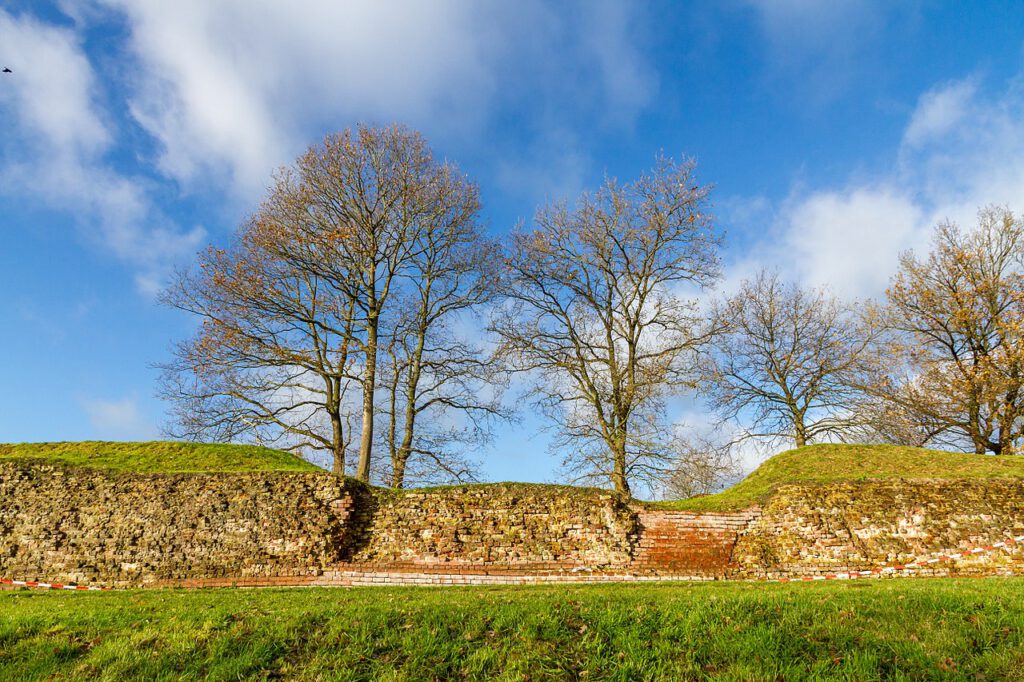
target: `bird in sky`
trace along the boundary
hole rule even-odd
[[[12,73],[12,70],[9,68],[5,67],[2,71],[4,73]]]

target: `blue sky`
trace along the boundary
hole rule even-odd
[[[456,161],[480,183],[489,229],[502,234],[544,202],[594,187],[605,173],[627,180],[650,166],[657,152],[696,158],[700,179],[714,185],[716,212],[727,235],[725,289],[763,265],[809,286],[828,285],[847,298],[879,295],[902,249],[926,247],[931,226],[945,218],[970,224],[979,205],[996,203],[1024,209],[1024,3],[974,3],[739,0],[716,2],[361,2],[230,0],[88,0],[57,2],[0,0],[0,62],[14,71],[0,77],[0,387],[0,441],[156,438],[165,408],[154,396],[155,363],[165,360],[170,343],[190,333],[191,320],[154,304],[154,296],[173,267],[185,265],[203,244],[224,241],[260,198],[272,173],[326,133],[361,123],[402,122],[425,133],[438,153]],[[557,465],[531,418],[501,433],[485,458],[484,472],[491,479],[549,480]],[[693,404],[676,416],[696,423],[705,418]]]

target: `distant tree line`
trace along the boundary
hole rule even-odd
[[[328,452],[336,472],[398,486],[474,479],[475,452],[492,437],[496,424],[516,417],[504,396],[512,376],[523,376],[533,401],[551,422],[568,476],[629,493],[636,484],[690,495],[710,491],[733,471],[730,447],[748,438],[803,444],[830,440],[932,445],[999,454],[1017,453],[1024,428],[1024,224],[1007,209],[984,208],[973,231],[942,223],[925,258],[903,253],[884,302],[843,302],[826,290],[805,289],[763,270],[728,296],[713,297],[720,278],[720,238],[706,187],[696,180],[693,162],[659,158],[652,170],[625,184],[611,178],[573,203],[544,206],[503,243],[484,230],[478,187],[449,162],[436,159],[422,136],[403,127],[363,127],[327,137],[278,174],[267,195],[225,248],[210,247],[165,290],[162,302],[195,315],[199,326],[162,368],[161,395],[172,402],[171,436],[200,440],[246,440],[295,450]],[[686,436],[671,417],[668,402],[681,396],[699,397],[720,418],[717,438]]]

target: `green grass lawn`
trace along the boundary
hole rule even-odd
[[[324,471],[290,453],[268,448],[246,445],[168,442],[68,442],[59,443],[0,444],[0,459],[44,459],[58,461],[67,465],[147,473],[280,471],[301,472]]]
[[[855,445],[821,444],[787,451],[770,458],[741,482],[718,494],[684,500],[649,503],[655,508],[697,511],[726,511],[746,508],[754,504],[765,502],[776,487],[789,483],[827,483],[831,482],[898,479],[906,480],[1024,478],[1024,457],[980,455],[887,445]]]
[[[362,680],[818,680],[1024,680],[1024,578],[965,580],[881,580],[791,585],[738,583],[501,588],[341,588],[73,593],[27,591],[0,593],[0,679],[219,680],[247,679]]]
[[[779,485],[790,483],[826,483],[836,481],[957,479],[1024,478],[1024,457],[999,457],[885,445],[847,445],[821,444],[787,451],[770,458],[740,483],[718,494],[683,500],[646,503],[655,508],[694,511],[732,511],[765,502]],[[247,445],[164,442],[68,442],[59,443],[0,444],[0,462],[6,458],[55,460],[68,465],[147,473],[276,471],[324,471],[294,455],[280,450]],[[501,483],[476,486],[446,486],[433,489],[499,486],[520,488],[524,492],[539,490],[571,490],[583,495],[597,495],[597,489],[541,484]],[[432,489],[426,488],[394,492],[400,495]]]

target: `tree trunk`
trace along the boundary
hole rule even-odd
[[[626,463],[625,440],[624,437],[621,441],[613,444],[613,470],[611,476],[615,491],[628,496],[631,492],[626,473]]]
[[[398,449],[394,466],[393,467],[394,472],[392,485],[396,488],[403,488],[406,465],[411,454],[415,425],[415,408],[411,401],[406,403],[405,425],[402,444]]]
[[[804,447],[807,443],[807,431],[804,419],[805,410],[799,409],[794,400],[788,405],[793,422],[794,436],[796,447]],[[785,388],[788,397],[790,391]]]
[[[346,456],[343,429],[341,422],[340,414],[332,410],[330,416],[332,425],[333,463],[333,470],[336,475],[345,476],[345,462]]]
[[[404,478],[406,466],[408,458],[408,452],[401,448],[396,454],[392,464],[392,479],[391,488],[399,489],[404,486]]]
[[[972,394],[968,406],[968,418],[967,429],[975,450],[975,454],[984,454],[988,448],[988,439],[982,434],[981,413],[979,402],[973,394],[974,389],[972,389]]]
[[[803,447],[807,444],[806,437],[806,431],[804,425],[801,423],[797,423],[795,430],[795,441],[796,447]]]
[[[367,321],[367,339],[363,385],[362,423],[359,461],[355,478],[365,482],[369,482],[369,477],[374,429],[374,409],[378,323],[377,312],[372,310]]]
[[[387,439],[392,470],[391,487],[400,489],[404,476],[404,462],[400,462],[399,450],[396,442],[397,430],[397,389],[399,382],[399,372],[397,359],[393,347],[391,351],[392,363],[392,375],[391,382],[388,387],[389,399],[389,415]]]
[[[326,397],[325,406],[330,420],[332,433],[331,442],[331,450],[333,458],[333,470],[336,475],[345,476],[346,456],[347,444],[341,414],[341,380],[334,377],[325,377],[325,387]]]

